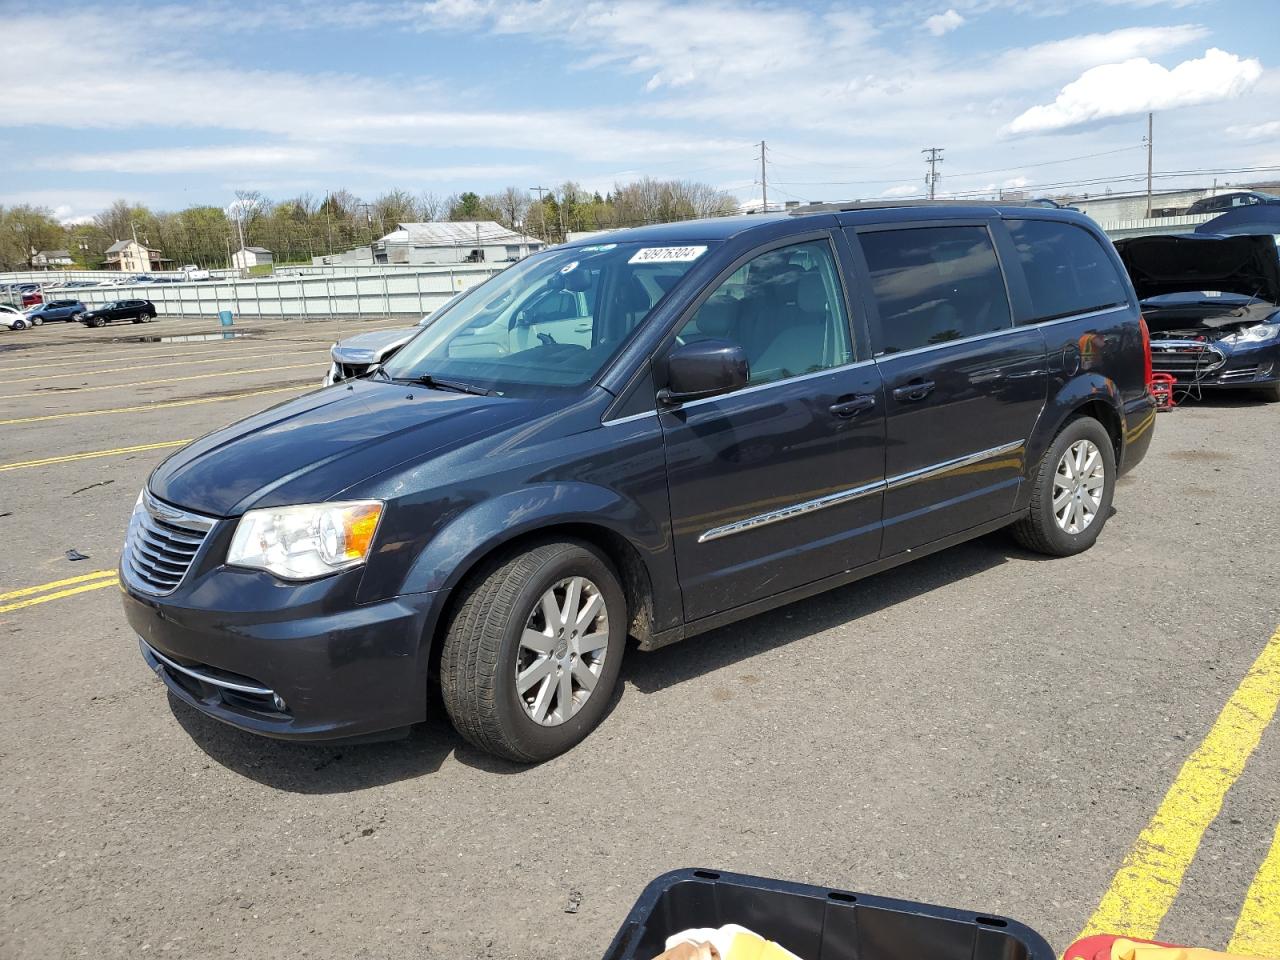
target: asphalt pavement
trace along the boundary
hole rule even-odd
[[[108,957],[598,958],[646,881],[672,868],[703,865],[1013,916],[1035,927],[1060,951],[1083,929],[1108,928],[1280,958],[1280,731],[1272,720],[1280,688],[1280,522],[1271,500],[1280,461],[1280,407],[1237,398],[1199,402],[1159,416],[1149,458],[1118,486],[1113,514],[1096,548],[1070,560],[1033,557],[1001,533],[648,655],[629,650],[622,689],[602,727],[571,753],[531,769],[496,761],[466,746],[438,716],[398,743],[310,747],[257,739],[213,722],[172,701],[144,665],[120,609],[113,573],[128,515],[150,469],[185,441],[318,385],[334,338],[406,321],[239,321],[230,340],[210,321],[164,319],[93,330],[62,324],[0,335],[0,839],[0,958]]]

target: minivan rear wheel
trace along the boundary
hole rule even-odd
[[[603,718],[617,682],[626,639],[627,617],[624,593],[609,560],[589,544],[574,540],[539,545],[507,557],[472,579],[450,621],[441,652],[440,677],[444,704],[457,731],[471,743],[488,752],[519,762],[539,762],[555,756],[580,742]]]
[[[1091,417],[1080,417],[1067,423],[1045,453],[1034,476],[1031,502],[1027,514],[1013,525],[1012,532],[1019,543],[1028,549],[1053,556],[1069,556],[1086,550],[1096,542],[1111,509],[1116,475],[1115,453],[1110,435],[1103,425]]]

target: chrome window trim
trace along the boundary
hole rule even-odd
[[[1025,446],[1025,441],[1015,441],[945,461],[879,481],[873,482],[709,529],[698,537],[697,543],[705,543],[859,499],[875,493],[891,491],[1005,454],[1020,450]]]
[[[686,402],[678,406],[671,407],[668,412],[680,409],[686,409],[730,397],[735,397],[816,378],[822,376],[846,371],[875,363],[874,359],[865,359],[783,379],[745,387],[738,390]]]
[[[1086,312],[1048,320],[1032,320],[1019,325],[1016,329],[1035,327],[1044,327],[1069,322],[1091,319],[1113,313],[1123,312],[1130,309],[1130,305],[1126,303]]]
[[[274,696],[274,691],[268,688],[235,683],[180,665],[162,654],[139,636],[139,642],[146,653],[167,667],[202,682],[237,692],[263,696]]]
[[[876,353],[875,360],[886,361],[904,357],[913,356],[962,344],[974,343],[1017,332],[1024,328],[1015,325],[986,333],[942,342],[937,344],[929,344],[907,350],[891,353]]]
[[[699,536],[697,543],[707,542],[775,523],[855,500],[871,494],[883,491],[886,483],[882,480],[838,492],[711,529]]]
[[[934,478],[949,472],[1009,453],[1015,452],[1023,448],[1025,441],[1016,441],[976,452],[897,475],[886,480],[886,489],[891,490],[898,489],[915,483]]]
[[[658,416],[658,412],[655,408],[637,413],[617,418],[602,420],[601,426],[612,426],[637,421],[641,419]]]

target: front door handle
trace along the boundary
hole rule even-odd
[[[864,394],[840,401],[830,406],[829,410],[833,415],[843,418],[851,418],[863,411],[873,409],[876,404],[875,396]]]
[[[910,382],[893,390],[894,398],[900,400],[917,401],[925,399],[932,392],[936,385],[934,381],[918,379]]]

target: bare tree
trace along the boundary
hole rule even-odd
[[[529,198],[525,192],[514,186],[508,186],[498,193],[486,196],[483,201],[485,206],[497,211],[499,221],[509,229],[516,229],[518,225],[523,223],[530,206]]]
[[[430,191],[425,191],[420,196],[418,202],[418,215],[425,221],[438,221],[445,217],[450,206],[450,200]]]

